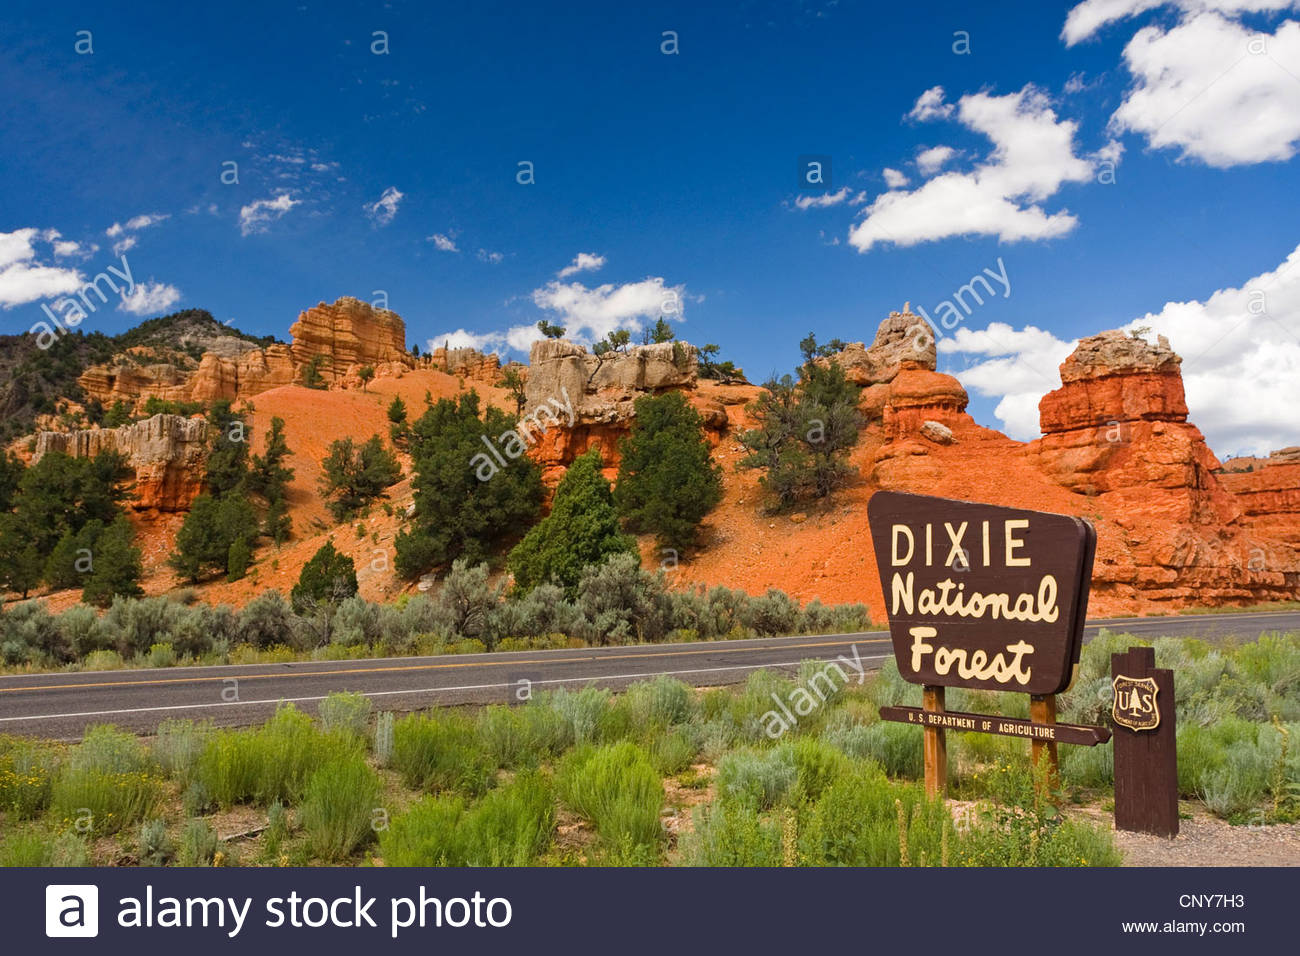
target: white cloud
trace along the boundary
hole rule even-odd
[[[904,188],[909,185],[909,180],[907,176],[897,169],[886,167],[882,173],[883,177],[888,187],[892,190]]]
[[[911,119],[921,122],[937,119],[950,117],[954,109],[954,105],[944,102],[945,94],[942,86],[936,86],[927,90],[919,96],[908,116]]]
[[[395,187],[390,186],[384,190],[379,199],[372,203],[365,206],[367,216],[379,227],[387,226],[393,220],[405,195]]]
[[[239,216],[241,235],[247,236],[253,233],[265,232],[271,222],[278,220],[295,206],[300,204],[302,200],[295,200],[286,191],[271,199],[257,200],[241,208]]]
[[[1171,7],[1188,14],[1212,11],[1234,14],[1288,10],[1300,7],[1300,0],[1084,0],[1069,11],[1061,36],[1068,47],[1092,36],[1109,24],[1159,7]]]
[[[437,250],[445,252],[450,252],[455,253],[460,251],[452,238],[444,234],[436,233],[428,237],[428,240],[433,242]]]
[[[1214,13],[1203,13],[1167,30],[1151,25],[1140,30],[1127,45],[1122,56],[1135,82],[1110,120],[1113,129],[1143,134],[1152,149],[1177,148],[1181,159],[1194,159],[1218,168],[1293,158],[1300,143],[1300,22],[1285,21],[1271,34],[1254,31]]]
[[[582,341],[597,341],[618,328],[638,330],[642,319],[657,319],[663,315],[681,322],[684,309],[685,290],[683,286],[667,286],[663,277],[649,277],[643,280],[619,285],[608,283],[590,289],[579,282],[563,283],[555,280],[533,291],[532,298],[537,307],[556,314],[558,323],[568,328],[568,338]]]
[[[105,230],[105,235],[116,240],[112,245],[113,255],[119,256],[133,248],[137,245],[138,239],[130,234],[150,228],[170,218],[170,213],[153,213],[151,214],[141,214],[128,219],[125,224],[116,221]]]
[[[597,271],[606,265],[606,257],[596,254],[579,252],[569,265],[561,269],[557,274],[559,278],[565,278],[583,271]]]
[[[164,312],[181,299],[181,291],[174,286],[152,281],[136,282],[131,292],[122,296],[122,301],[116,309],[136,315],[142,315]]]
[[[481,248],[475,254],[480,261],[492,264],[497,264],[504,260],[504,256],[501,252],[491,251]]]
[[[999,96],[983,93],[964,95],[957,105],[956,119],[965,126],[988,137],[994,145],[986,161],[967,173],[948,172],[937,176],[910,192],[895,190],[880,195],[865,211],[865,218],[850,230],[849,241],[862,253],[881,241],[903,246],[960,235],[990,235],[1006,241],[1049,239],[1071,232],[1078,220],[1066,210],[1048,214],[1038,204],[1056,193],[1063,183],[1085,181],[1092,175],[1093,163],[1074,154],[1075,121],[1058,120],[1047,96],[1029,84],[1019,92]],[[933,90],[918,99],[919,106]]]
[[[51,265],[43,261],[35,243],[54,244],[57,255],[58,231],[51,230],[43,231],[29,227],[6,233],[0,231],[0,307],[7,309],[37,301],[41,299],[76,292],[85,282],[79,270]]]
[[[923,176],[930,176],[944,166],[957,153],[952,147],[940,145],[921,151],[916,158],[917,167]]]
[[[801,195],[795,199],[794,205],[797,209],[805,211],[811,208],[826,208],[846,203],[853,205],[858,205],[865,201],[865,194],[860,192],[855,195],[849,187],[845,186],[833,192],[813,195]]]
[[[1148,326],[1151,337],[1163,333],[1183,360],[1182,373],[1191,421],[1200,428],[1217,455],[1264,454],[1270,450],[1300,443],[1300,427],[1294,411],[1300,406],[1300,245],[1280,265],[1237,286],[1216,291],[1203,300],[1168,302],[1159,311],[1133,319],[1122,327],[1130,331]],[[1038,435],[1037,404],[1042,395],[1059,385],[1056,367],[1073,346],[1031,326],[1018,331],[997,322],[981,333],[960,329],[952,338],[939,340],[939,351],[994,356],[958,374],[963,383],[986,395],[1003,396],[995,412],[1013,437],[1028,439]],[[1051,383],[1042,379],[1050,371]]]
[[[1075,341],[1064,342],[1048,331],[1029,325],[1017,331],[1006,323],[994,322],[981,331],[960,326],[952,336],[938,339],[937,348],[941,353],[986,356],[984,360],[954,374],[967,387],[985,396],[1000,397],[995,413],[1009,436],[1025,441],[1040,437],[1038,403],[1045,393],[1060,385],[1058,367],[1074,348]]]

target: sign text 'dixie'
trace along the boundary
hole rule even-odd
[[[887,605],[892,640],[901,675],[914,683],[1012,691],[1043,695],[1065,690],[1078,657],[1096,536],[1089,524],[1075,517],[894,492],[877,492],[868,507],[873,544]]]

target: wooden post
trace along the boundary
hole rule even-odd
[[[1115,697],[1112,713],[1114,725],[1115,826],[1120,829],[1174,838],[1179,831],[1174,681],[1172,669],[1155,669],[1154,648],[1133,646],[1125,653],[1112,654],[1112,673]]]
[[[1035,738],[1031,740],[1031,755],[1032,765],[1036,772],[1035,788],[1045,785],[1049,793],[1055,791],[1059,785],[1059,766],[1057,741],[1053,740],[1042,740]],[[1057,702],[1056,695],[1031,695],[1030,712],[1031,719],[1034,723],[1053,725],[1057,723]],[[1044,774],[1042,760],[1046,760],[1045,782],[1041,783],[1038,774]]]
[[[923,742],[925,788],[927,795],[931,797],[943,796],[946,791],[947,766],[946,733],[943,728],[926,726],[923,730],[924,737]],[[945,689],[941,686],[924,685],[922,711],[945,714]]]

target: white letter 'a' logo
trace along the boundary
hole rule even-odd
[[[46,885],[46,937],[96,937],[98,933],[98,887],[94,885]]]

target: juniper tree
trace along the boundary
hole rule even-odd
[[[721,468],[712,461],[701,418],[680,392],[669,392],[659,396],[642,396],[634,404],[635,416],[630,434],[620,446],[620,465],[613,499],[630,530],[654,533],[662,546],[682,550],[693,545],[701,519],[718,504],[722,496]]]

